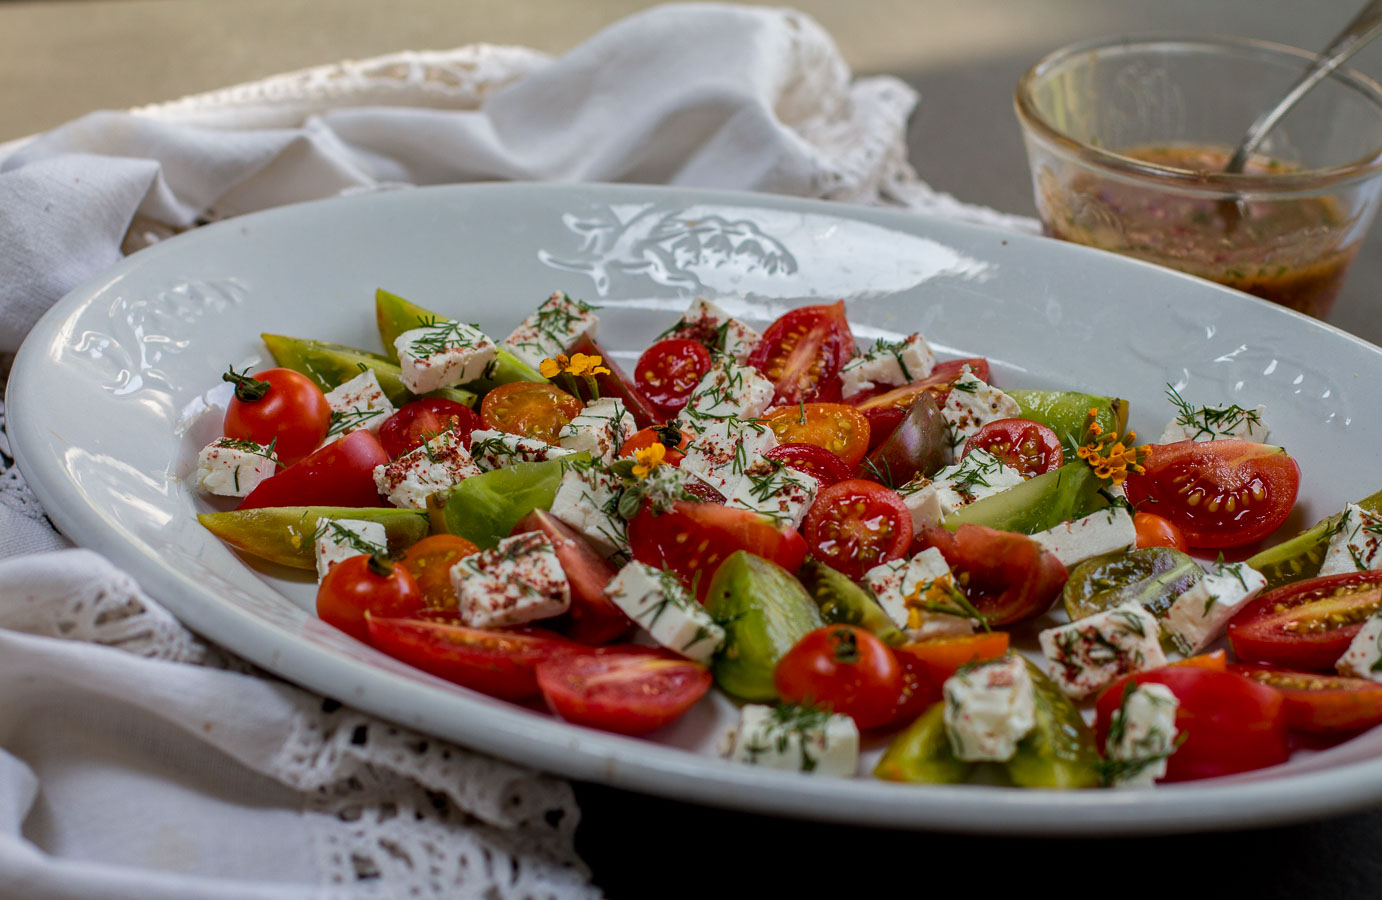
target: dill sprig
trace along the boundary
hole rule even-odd
[[[330,415],[330,423],[327,433],[328,437],[358,429],[374,418],[383,415],[385,411],[381,409],[359,408],[352,408],[344,410],[333,410]]]
[[[1168,383],[1166,395],[1177,411],[1175,423],[1195,430],[1191,440],[1197,440],[1202,436],[1210,438],[1232,435],[1242,425],[1247,424],[1249,433],[1263,425],[1260,415],[1256,410],[1249,410],[1236,405],[1220,407],[1194,407],[1180,395],[1174,386]]]
[[[237,450],[267,459],[272,462],[278,467],[284,467],[283,463],[276,457],[276,447],[277,437],[275,436],[267,446],[248,439],[224,437],[219,440],[217,446],[224,448]]]

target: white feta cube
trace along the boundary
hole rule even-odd
[[[333,565],[358,554],[387,554],[387,536],[385,526],[378,522],[350,519],[322,519],[317,528],[314,547],[318,581],[324,578]]]
[[[798,528],[817,494],[819,483],[814,477],[770,459],[760,457],[750,464],[736,487],[726,500],[726,505],[762,513],[794,528]]]
[[[751,421],[726,419],[707,424],[686,449],[680,468],[684,471],[701,477],[705,482],[727,497],[734,493],[751,463],[778,445],[775,433],[765,425]]]
[[[1021,484],[1025,480],[1019,470],[1005,464],[987,451],[976,449],[964,455],[956,464],[942,468],[930,480],[919,475],[901,487],[898,491],[912,516],[914,530],[938,525],[945,517],[970,504]]]
[[[245,497],[262,482],[274,474],[278,466],[277,454],[271,447],[247,440],[223,437],[212,442],[199,452],[196,482],[199,489],[218,496]]]
[[[627,522],[619,515],[618,508],[623,489],[622,480],[595,463],[572,463],[567,465],[551,508],[552,515],[588,538],[598,550],[607,556],[628,549]]]
[[[644,628],[657,644],[689,659],[708,664],[725,639],[725,632],[691,596],[675,574],[635,561],[622,568],[605,588],[605,595],[628,616]]]
[[[558,443],[562,447],[573,452],[584,451],[590,453],[591,457],[607,464],[615,458],[620,447],[637,429],[633,416],[627,411],[622,400],[615,398],[601,398],[590,403],[562,429],[558,436]]]
[[[1035,727],[1035,691],[1025,658],[1011,654],[962,669],[945,681],[943,686],[944,706],[943,719],[952,751],[959,760],[1005,762],[1013,757],[1018,743]]]
[[[1382,516],[1371,513],[1356,504],[1351,503],[1346,506],[1334,528],[1319,574],[1320,576],[1349,573],[1382,568]]]
[[[730,760],[767,768],[852,778],[857,772],[859,751],[859,731],[849,716],[829,713],[819,708],[782,705],[776,707],[751,704],[741,708],[739,723],[726,737],[725,756]]]
[[[984,425],[995,420],[1020,416],[1020,406],[1011,396],[977,378],[965,366],[962,375],[953,382],[941,408],[941,413],[947,424],[952,447],[959,448]]]
[[[717,357],[692,392],[676,423],[682,430],[697,434],[721,420],[732,419],[755,419],[769,407],[775,392],[774,384],[755,368],[740,364],[727,357]]]
[[[1223,632],[1229,619],[1266,586],[1266,578],[1245,563],[1219,564],[1193,587],[1179,595],[1167,611],[1162,621],[1162,628],[1178,650],[1185,656],[1191,656],[1209,647]]]
[[[433,324],[404,332],[395,339],[403,383],[411,392],[422,394],[441,388],[463,384],[491,374],[496,357],[496,344],[473,325],[447,320],[440,320]]]
[[[374,369],[367,369],[359,375],[343,383],[325,394],[331,410],[330,425],[326,438],[332,439],[364,428],[377,435],[379,428],[396,410],[380,386]]]
[[[396,507],[426,509],[427,497],[481,473],[462,440],[455,432],[448,429],[420,446],[387,464],[381,464],[374,469],[374,478],[377,489]]]
[[[970,634],[976,629],[975,621],[968,616],[927,609],[926,605],[955,606],[950,590],[954,587],[949,567],[940,551],[932,546],[910,559],[893,560],[870,569],[863,575],[863,583],[873,594],[890,618],[899,628],[906,629],[910,640],[924,640],[936,637]]]
[[[938,492],[931,480],[919,474],[897,489],[911,515],[914,532],[939,525],[946,512],[941,506]]]
[[[1259,406],[1254,409],[1245,409],[1236,405],[1228,405],[1212,407],[1193,407],[1172,390],[1168,392],[1168,396],[1177,408],[1178,414],[1167,425],[1157,443],[1164,444],[1186,441],[1207,441],[1223,439],[1239,439],[1264,442],[1268,435],[1268,427],[1262,416],[1263,407]]]
[[[542,532],[526,532],[499,541],[496,547],[463,558],[451,568],[450,577],[458,598],[458,614],[465,624],[478,628],[503,627],[560,615],[569,609],[570,599],[569,583],[551,542]]]
[[[1029,535],[1047,551],[1055,555],[1067,569],[1096,556],[1134,548],[1136,541],[1136,532],[1132,517],[1125,507],[1112,506],[1075,520],[1064,522],[1050,529]]]
[[[930,375],[935,365],[934,353],[919,332],[898,341],[878,340],[869,350],[845,363],[840,372],[844,396],[849,397],[880,386],[899,386],[923,379]]]
[[[704,345],[713,352],[724,353],[739,363],[746,363],[749,356],[757,346],[761,338],[758,332],[749,326],[731,317],[719,306],[703,298],[696,298],[681,319],[661,337],[693,340]]]
[[[503,341],[503,348],[536,370],[543,360],[565,353],[583,336],[594,340],[597,336],[598,318],[593,311],[598,308],[559,292],[554,292]]]
[[[1106,758],[1124,763],[1117,771],[1113,785],[1120,787],[1134,787],[1149,786],[1166,774],[1168,757],[1175,751],[1178,732],[1175,717],[1180,703],[1169,688],[1159,683],[1131,684],[1124,694],[1119,708],[1112,713],[1105,750]]]
[[[571,455],[576,451],[549,444],[541,440],[494,430],[477,430],[471,433],[470,453],[479,468],[485,472],[523,462],[540,462]]]
[[[1160,630],[1156,618],[1139,604],[1131,602],[1078,620],[1069,624],[1044,630],[1039,635],[1040,648],[1051,663],[1051,676],[1066,694],[1075,698],[1084,698],[1107,686],[1123,675],[1159,667],[1167,663],[1160,644]]]
[[[1382,682],[1382,609],[1366,620],[1351,642],[1348,648],[1336,663],[1336,668],[1340,675]]]

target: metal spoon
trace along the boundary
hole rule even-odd
[[[1371,0],[1329,45],[1277,105],[1260,116],[1251,126],[1225,168],[1226,173],[1241,173],[1247,160],[1274,126],[1285,116],[1304,95],[1382,31],[1382,0]]]

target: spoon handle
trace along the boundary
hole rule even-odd
[[[1264,113],[1252,124],[1224,170],[1229,173],[1241,173],[1247,160],[1274,126],[1294,107],[1298,100],[1382,31],[1382,0],[1371,0],[1321,54],[1277,105]]]

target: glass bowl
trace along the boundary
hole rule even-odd
[[[1242,174],[1221,171],[1249,125],[1286,93],[1316,55],[1285,46],[1234,37],[1151,37],[1094,40],[1060,49],[1038,62],[1019,81],[1014,104],[1023,131],[1038,212],[1049,235],[1164,265],[1227,285],[1323,319],[1328,313],[1377,210],[1382,171],[1382,86],[1355,71],[1340,68],[1315,88],[1272,131]]]

